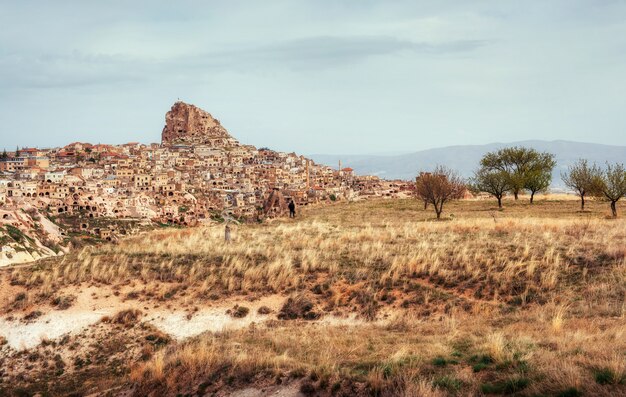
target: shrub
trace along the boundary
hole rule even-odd
[[[595,370],[594,375],[595,381],[599,384],[604,385],[618,383],[617,377],[611,369],[607,368],[602,368]]]
[[[556,394],[557,397],[582,397],[583,393],[576,388],[575,387],[571,387]]]
[[[149,342],[153,345],[158,348],[159,347],[167,345],[171,340],[171,339],[168,335],[158,331],[155,332],[150,334],[145,337],[145,340]]]
[[[243,318],[247,316],[249,312],[249,308],[248,307],[236,305],[230,312],[231,316],[235,318]]]
[[[519,392],[524,389],[530,384],[530,379],[522,377],[512,378],[502,382],[498,382],[491,384],[483,384],[481,387],[482,392],[486,394],[513,394]]]
[[[309,381],[305,381],[301,384],[300,391],[301,393],[305,395],[312,395],[314,394],[316,390],[314,384]]]
[[[52,301],[52,304],[57,307],[57,309],[61,310],[65,310],[72,306],[74,302],[76,299],[76,297],[72,295],[69,295],[65,296],[59,296],[55,297]]]
[[[472,368],[474,373],[475,372],[479,372],[484,369],[486,369],[489,365],[493,363],[494,361],[491,356],[487,355],[476,355],[471,357],[469,361],[474,364]]]
[[[313,320],[319,318],[319,314],[313,311],[314,306],[311,300],[304,294],[299,294],[294,297],[290,297],[281,309],[278,318],[282,320],[291,320],[301,318],[308,320]]]
[[[452,393],[460,390],[462,386],[462,382],[454,377],[446,376],[438,378],[433,381],[433,386],[438,388],[442,388]]]
[[[432,364],[436,366],[443,367],[447,365],[448,363],[446,359],[440,356],[438,356],[432,360]]]
[[[257,313],[261,315],[267,315],[271,313],[272,311],[269,307],[265,306],[262,306],[258,308]]]
[[[102,319],[103,322],[108,322],[123,325],[129,328],[135,325],[139,320],[142,314],[141,310],[132,309],[128,309],[119,312],[111,318],[107,316]]]
[[[41,311],[35,310],[24,316],[24,320],[29,321],[33,320],[39,317],[43,314]]]

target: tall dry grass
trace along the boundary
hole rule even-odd
[[[368,319],[397,316],[385,324],[364,322],[348,327],[287,322],[218,334],[208,334],[159,352],[148,362],[135,364],[131,376],[139,394],[165,390],[169,395],[200,393],[198,387],[237,387],[248,383],[298,379],[322,394],[369,395],[473,395],[488,394],[557,395],[564,392],[603,396],[624,394],[626,346],[626,222],[622,219],[604,219],[600,211],[578,213],[575,202],[539,202],[532,206],[509,202],[504,212],[497,212],[486,203],[475,201],[449,205],[447,221],[437,222],[415,202],[379,201],[346,204],[303,212],[305,218],[238,227],[231,243],[224,242],[222,226],[180,230],[161,230],[124,240],[118,244],[92,247],[34,267],[15,269],[10,276],[13,283],[25,285],[44,296],[66,285],[96,284],[119,285],[140,281],[147,286],[165,286],[157,297],[182,286],[195,293],[194,299],[231,294],[313,292],[329,312],[340,306],[351,312],[359,310]]]
[[[418,281],[426,281],[433,286],[460,294],[464,299],[515,304],[545,303],[554,297],[559,298],[576,293],[585,297],[585,303],[618,314],[623,313],[624,306],[605,305],[624,296],[623,274],[626,252],[626,225],[625,220],[521,218],[458,218],[444,222],[428,222],[403,216],[399,210],[393,217],[378,217],[375,212],[358,212],[369,208],[353,206],[354,219],[347,221],[340,216],[315,216],[296,222],[277,222],[272,224],[240,227],[236,230],[234,241],[225,243],[221,226],[181,230],[162,230],[125,240],[119,244],[88,247],[51,265],[15,270],[12,275],[12,282],[38,288],[45,295],[64,285],[86,283],[122,284],[134,281],[149,283],[170,283],[193,287],[200,294],[265,293],[290,292],[308,288],[312,282],[363,284],[374,295],[387,290],[414,288]]]
[[[166,395],[194,393],[200,385],[209,381],[216,388],[232,387],[237,388],[253,379],[299,379],[321,395],[459,395],[480,395],[490,390],[495,394],[511,394],[516,391],[523,395],[557,395],[573,389],[582,394],[603,396],[618,395],[626,390],[626,384],[619,384],[624,377],[624,357],[626,342],[623,338],[624,323],[613,319],[601,319],[595,327],[581,320],[571,323],[558,334],[551,332],[552,324],[539,306],[512,317],[518,321],[506,323],[507,317],[487,318],[461,313],[454,314],[454,326],[442,326],[441,322],[406,318],[385,325],[369,324],[350,326],[324,326],[296,323],[204,335],[164,351],[150,361],[135,365],[131,376],[139,395],[160,389]],[[601,384],[596,381],[596,373],[607,369],[614,377],[613,383]]]

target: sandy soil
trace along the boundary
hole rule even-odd
[[[284,298],[278,295],[269,296],[250,302],[243,298],[229,298],[212,307],[199,308],[196,312],[175,308],[169,309],[146,309],[142,303],[137,301],[123,301],[118,297],[94,286],[82,289],[77,295],[75,304],[67,310],[55,310],[51,308],[38,307],[43,313],[40,317],[26,322],[21,314],[13,313],[0,317],[0,335],[5,337],[9,346],[17,350],[29,349],[38,345],[43,339],[54,340],[66,334],[77,334],[89,326],[98,322],[105,316],[111,316],[122,310],[131,309],[139,309],[145,314],[142,320],[152,324],[162,331],[179,340],[194,336],[206,331],[215,332],[246,327],[253,323],[259,323],[271,318],[275,318],[275,314],[283,304]],[[237,305],[249,308],[249,314],[242,318],[235,318],[226,312]],[[273,311],[270,315],[261,315],[256,312],[261,305],[268,307]]]
[[[285,386],[275,386],[262,389],[256,388],[248,388],[236,391],[229,394],[232,397],[305,397],[300,391],[300,382],[295,382]]]
[[[258,324],[271,319],[275,319],[286,298],[280,295],[271,295],[251,301],[245,297],[233,297],[222,300],[213,306],[201,307],[194,311],[177,307],[165,308],[148,308],[145,302],[130,300],[125,301],[111,292],[101,287],[89,287],[78,290],[61,291],[66,294],[73,293],[76,297],[75,303],[66,310],[57,310],[53,307],[40,306],[36,308],[42,311],[42,315],[27,322],[24,317],[30,310],[10,313],[0,317],[0,335],[5,337],[9,346],[17,350],[29,349],[40,344],[43,339],[54,340],[66,334],[78,334],[86,328],[98,322],[105,316],[112,316],[120,311],[128,309],[140,309],[144,314],[142,320],[151,324],[175,339],[180,340],[195,336],[207,331],[215,332],[246,327],[254,323]],[[325,316],[316,322],[322,325],[357,325],[363,322],[354,315],[346,317]],[[237,305],[248,308],[249,312],[244,318],[235,318],[229,312]],[[263,315],[258,313],[258,309],[263,306],[269,308],[272,313]],[[4,295],[14,296],[18,288]]]
[[[195,313],[188,320],[186,312],[169,310],[165,311],[151,311],[145,320],[154,325],[162,331],[179,340],[198,335],[204,331],[218,332],[223,330],[244,328],[253,323],[259,323],[275,316],[270,315],[261,315],[256,312],[261,306],[265,306],[271,309],[273,313],[279,311],[285,298],[278,295],[271,295],[252,302],[247,302],[243,299],[228,299],[221,302],[219,306],[201,309]],[[244,306],[250,309],[249,314],[243,318],[235,318],[227,314],[227,310],[231,309],[236,305]]]

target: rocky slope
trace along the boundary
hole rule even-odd
[[[35,260],[65,254],[69,249],[63,246],[63,239],[61,229],[47,218],[39,213],[36,209],[27,207],[17,210],[0,209],[0,267],[16,264],[31,262]]]

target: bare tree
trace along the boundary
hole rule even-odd
[[[568,167],[567,171],[561,173],[561,178],[566,186],[576,192],[576,194],[581,198],[581,211],[584,211],[585,207],[585,195],[592,195],[599,190],[602,172],[596,164],[589,165],[587,159],[580,159],[575,163]]]
[[[475,171],[474,175],[470,180],[470,188],[476,192],[485,192],[495,197],[498,201],[498,207],[502,209],[502,199],[506,193],[508,191],[512,189],[512,183],[507,171],[493,170],[486,167],[481,167],[479,170]]]
[[[420,173],[420,176],[416,178],[416,191],[418,198],[425,203],[429,203],[433,205],[436,213],[437,219],[440,219],[444,203],[453,200],[462,198],[466,188],[465,184],[456,172],[444,166],[437,166],[432,173]]]
[[[599,187],[597,194],[609,201],[613,216],[617,218],[617,213],[616,204],[618,200],[626,195],[626,171],[623,164],[616,163],[612,165],[607,162],[607,168],[602,174],[602,181]]]

